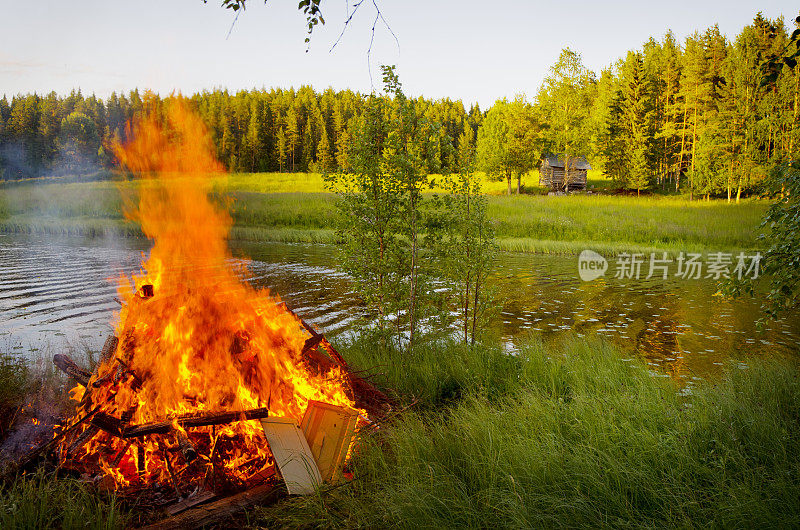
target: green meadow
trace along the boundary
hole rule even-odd
[[[310,527],[339,528],[576,527],[591,526],[632,527],[792,527],[800,525],[800,367],[796,362],[750,359],[746,370],[732,362],[719,379],[700,383],[685,393],[668,378],[654,376],[643,361],[623,358],[613,347],[599,340],[571,337],[548,347],[535,338],[522,345],[518,355],[508,356],[498,344],[433,343],[416,349],[413,356],[377,347],[374,341],[337,342],[352,367],[370,369],[378,383],[411,407],[376,431],[363,435],[353,463],[354,480],[307,497],[292,498],[242,514],[228,524],[246,528]],[[154,516],[73,480],[40,473],[0,484],[0,524],[4,528],[116,528],[144,523]],[[36,392],[57,382],[30,374],[27,386]],[[0,363],[0,379],[21,377],[13,361]],[[21,399],[0,387],[0,401],[7,405]]]
[[[800,525],[800,373],[795,365],[753,362],[746,371],[731,365],[720,380],[701,384],[690,394],[683,394],[666,378],[653,377],[642,362],[622,359],[618,352],[601,341],[572,338],[549,348],[534,340],[522,348],[518,356],[508,356],[497,346],[432,345],[409,360],[396,352],[376,351],[373,344],[349,345],[349,358],[359,366],[382,362],[387,385],[420,400],[413,410],[389,428],[366,438],[355,468],[356,480],[325,495],[290,501],[262,510],[262,524],[298,526],[311,515],[323,527],[507,528],[608,526],[613,527],[784,527]]]
[[[488,214],[495,224],[499,246],[502,250],[529,252],[576,253],[587,247],[610,254],[619,251],[706,251],[758,249],[759,224],[767,207],[767,202],[747,198],[739,204],[728,204],[725,200],[693,201],[679,195],[621,196],[595,193],[548,197],[542,188],[528,186],[522,195],[504,196],[505,183],[484,178],[483,187],[489,197]],[[240,239],[293,242],[335,242],[336,235],[333,229],[337,212],[334,195],[326,192],[321,174],[287,173],[262,173],[258,174],[236,174],[212,178],[212,193],[221,199],[231,197],[234,226],[231,237]],[[0,187],[0,230],[9,232],[100,236],[107,234],[130,236],[142,235],[136,226],[123,219],[121,194],[131,193],[134,183],[110,180],[84,182],[33,179],[24,183]],[[590,177],[590,186],[607,191],[610,183],[595,175]],[[440,176],[432,176],[432,193],[442,193]],[[530,175],[522,182],[536,182],[535,176]]]

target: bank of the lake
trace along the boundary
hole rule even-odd
[[[488,195],[488,214],[495,223],[499,247],[507,251],[575,254],[588,247],[608,255],[623,251],[713,252],[759,249],[759,224],[768,206],[765,201],[747,199],[738,204],[730,204],[723,200],[689,201],[687,197],[654,195],[643,197],[600,195],[547,196],[537,193],[512,196]],[[314,174],[236,174],[214,180],[214,193],[221,199],[232,198],[233,239],[290,242],[335,242],[336,207],[334,195],[325,192],[321,176]],[[60,182],[50,179],[0,187],[0,232],[56,235],[117,236],[141,236],[141,231],[122,217],[123,200],[119,194],[131,191],[132,184],[113,180]],[[487,191],[493,192],[497,182],[485,181]]]
[[[788,527],[800,525],[800,373],[796,364],[754,362],[747,371],[731,365],[721,378],[703,383],[689,395],[681,395],[669,381],[652,377],[642,362],[621,360],[618,352],[599,340],[567,339],[558,347],[529,342],[517,356],[509,357],[490,344],[473,349],[448,344],[421,350],[409,360],[396,352],[377,351],[373,344],[347,348],[352,363],[365,366],[381,362],[387,384],[421,400],[414,410],[366,441],[355,466],[355,481],[321,496],[291,500],[263,510],[262,523],[300,525],[311,517],[322,526],[361,527],[581,527],[585,526],[640,527]]]
[[[555,346],[531,339],[516,356],[508,356],[497,343],[469,347],[451,342],[419,347],[413,356],[378,348],[375,341],[337,345],[353,367],[370,369],[385,390],[397,393],[404,404],[417,404],[362,440],[353,465],[355,480],[317,495],[291,499],[244,514],[230,524],[251,527],[315,526],[334,527],[574,527],[591,525],[666,527],[791,527],[800,524],[800,370],[796,362],[755,360],[746,371],[731,363],[721,377],[702,383],[687,395],[668,379],[652,377],[644,362],[623,359],[613,347],[597,339],[570,338]],[[0,485],[0,527],[61,528],[77,524],[109,528],[143,523],[155,516],[97,494],[74,480],[39,474]]]

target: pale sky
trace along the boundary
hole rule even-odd
[[[220,86],[231,90],[309,85],[320,91],[327,87],[370,92],[371,82],[366,53],[375,12],[367,0],[334,52],[328,51],[342,29],[348,4],[343,0],[323,0],[322,7],[327,23],[314,32],[309,53],[305,53],[305,18],[296,8],[298,0],[252,0],[227,37],[235,13],[219,7],[219,0],[110,0],[0,0],[0,94],[67,92],[74,88],[106,98],[113,91],[148,88],[164,95],[177,90],[187,94]],[[799,5],[784,0],[746,1],[566,1],[376,0],[399,41],[399,47],[380,21],[376,28],[372,56],[372,83],[380,89],[379,64],[395,64],[406,93],[417,97],[462,99],[467,107],[477,101],[485,110],[498,98],[523,93],[533,96],[563,47],[568,46],[582,54],[586,66],[598,72],[652,36],[659,38],[670,28],[679,40],[716,23],[731,40],[760,10],[771,19],[782,15],[788,25],[798,14]]]

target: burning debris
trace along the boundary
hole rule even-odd
[[[77,402],[75,415],[52,440],[34,450],[18,464],[22,469],[48,453],[56,456],[59,467],[95,481],[124,495],[150,494],[154,504],[181,503],[188,505],[198,499],[272,486],[290,473],[295,481],[297,470],[281,470],[282,461],[270,447],[283,437],[275,433],[280,425],[293,427],[307,445],[299,450],[312,455],[316,470],[304,484],[338,480],[356,432],[387,407],[389,399],[367,382],[353,375],[334,347],[276,297],[245,284],[229,253],[226,238],[232,221],[227,213],[208,200],[208,175],[222,172],[203,124],[178,98],[170,105],[163,123],[151,115],[136,123],[132,142],[114,148],[123,168],[144,178],[136,184],[138,199],[128,203],[126,217],[139,223],[154,245],[137,276],[119,279],[120,310],[115,335],[106,342],[96,369],[90,373],[65,355],[55,355],[54,364],[78,384],[70,393]],[[282,444],[282,456],[294,448]]]

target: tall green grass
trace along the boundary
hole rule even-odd
[[[511,196],[490,195],[487,213],[496,224],[496,233],[501,249],[526,252],[575,253],[586,247],[612,254],[618,251],[703,251],[741,250],[757,248],[758,227],[767,207],[765,202],[748,199],[737,205],[718,201],[689,201],[681,197],[625,197],[594,195],[551,196],[533,195]],[[334,196],[325,192],[320,174],[234,174],[225,179],[214,177],[214,196],[226,205],[231,204],[235,230],[232,235],[238,238],[285,241],[332,241],[337,215]],[[105,181],[53,183],[49,182],[0,187],[0,231],[100,236],[105,235],[139,236],[142,232],[123,219],[119,186],[129,190],[134,183]]]
[[[756,201],[744,201],[740,204],[728,204],[722,201],[688,201],[682,198],[664,197],[632,197],[589,195],[574,195],[554,197],[531,196],[493,197],[489,200],[488,215],[497,222],[496,232],[499,238],[519,241],[520,250],[526,250],[522,242],[539,241],[580,242],[660,248],[669,250],[720,249],[750,249],[756,246],[760,223],[768,204]]]
[[[233,199],[231,213],[236,227],[255,227],[286,228],[306,230],[312,230],[331,229],[335,228],[338,213],[335,204],[335,199],[331,194],[315,193],[294,193],[264,194],[249,192],[234,192],[229,195]]]
[[[29,367],[22,357],[4,353],[0,353],[0,441],[4,438],[27,394],[31,386]]]
[[[478,383],[462,387],[463,398],[452,403],[430,395],[423,406],[365,440],[356,461],[354,482],[323,495],[286,502],[261,512],[264,524],[358,527],[446,528],[467,527],[695,527],[790,527],[800,525],[800,373],[797,366],[753,362],[747,371],[732,367],[721,381],[700,384],[689,396],[682,396],[667,379],[653,377],[641,362],[624,362],[613,348],[599,342],[574,339],[553,350],[534,342],[512,360],[500,361],[497,354],[475,349],[476,361],[441,351],[442,363],[421,357],[422,366],[408,374],[389,369],[386,382],[422,392],[439,385],[437,378]],[[356,351],[353,359],[365,360],[364,353]],[[452,366],[466,361],[471,367]]]
[[[470,346],[448,341],[423,345],[407,355],[366,337],[339,346],[350,363],[381,386],[399,394],[404,404],[415,400],[416,405],[363,439],[353,463],[354,481],[318,495],[289,500],[248,513],[245,519],[258,526],[377,527],[641,527],[790,527],[800,525],[800,368],[795,364],[749,360],[747,370],[732,364],[721,379],[697,384],[690,393],[680,392],[668,378],[654,377],[643,362],[622,359],[616,349],[600,340],[571,337],[554,346],[533,338],[514,355],[507,355],[499,343]],[[40,474],[19,479],[0,488],[0,528],[76,527],[113,528],[124,525],[132,513],[122,511],[116,501],[73,481]]]
[[[76,528],[99,529],[110,529],[123,528],[128,518],[114,498],[103,495],[99,495],[88,487],[72,479],[58,479],[53,475],[38,473],[32,476],[23,477],[0,487],[0,527],[6,529],[69,529]]]

